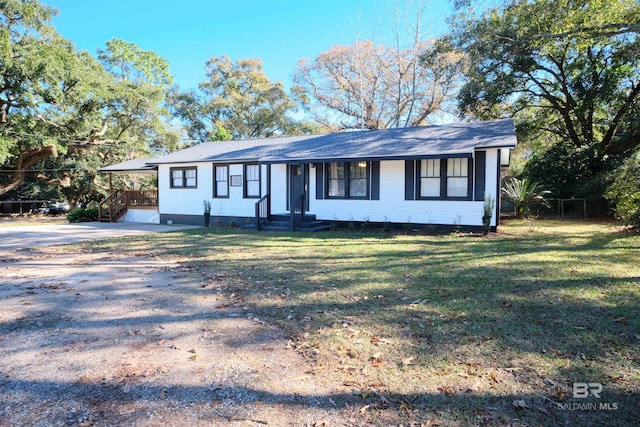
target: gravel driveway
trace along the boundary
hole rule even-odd
[[[95,222],[71,224],[47,224],[25,225],[13,225],[9,222],[0,223],[0,251],[25,249],[71,243],[93,239],[112,238],[124,236],[158,232],[176,231],[196,227],[185,225],[165,225],[130,223],[109,223]]]
[[[72,248],[45,246],[89,239],[183,229],[177,226],[88,223],[79,225],[0,226],[0,427],[27,426],[107,426],[120,425],[157,426],[298,425],[302,426],[355,425],[349,420],[362,416],[358,407],[338,408],[330,396],[342,396],[348,388],[317,381],[313,374],[313,368],[295,348],[288,345],[289,338],[280,330],[259,319],[234,291],[242,277],[219,268],[196,269],[185,266],[186,258],[155,256],[144,251],[126,250],[120,251],[74,252]]]

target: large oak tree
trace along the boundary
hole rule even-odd
[[[4,171],[0,176],[0,195],[21,187],[27,174],[43,184],[62,188],[71,202],[81,200],[83,194],[93,191],[92,185],[98,183],[96,171],[101,165],[174,147],[178,138],[167,126],[163,117],[169,117],[163,105],[171,81],[167,63],[153,52],[144,51],[131,43],[115,40],[108,42],[106,48],[99,52],[97,59],[86,52],[78,51],[72,43],[59,35],[49,23],[55,11],[33,0],[1,0],[0,5],[0,164]]]
[[[505,115],[517,116],[526,138],[541,138],[568,145],[574,149],[591,149],[596,159],[604,160],[607,156],[629,153],[640,146],[640,4],[637,0],[510,0],[503,6],[487,11],[478,17],[471,13],[456,18],[452,32],[440,43],[444,51],[464,51],[469,62],[467,80],[461,92],[459,106],[462,114],[484,119]]]

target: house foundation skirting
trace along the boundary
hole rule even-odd
[[[379,230],[388,227],[394,230],[404,229],[408,231],[422,231],[438,233],[458,231],[468,233],[482,233],[482,226],[470,225],[433,224],[413,223],[395,223],[391,222],[387,224],[380,222],[344,221],[327,221],[332,223],[334,228],[340,230],[347,230],[352,229],[359,230]],[[193,225],[204,226],[204,215],[160,214],[160,224],[166,224],[169,220],[173,224]],[[255,224],[255,217],[227,216],[212,216],[210,220],[210,227],[223,226],[235,226],[240,227],[247,224]],[[495,225],[490,228],[490,232],[496,232],[497,228]]]
[[[387,229],[392,230],[399,230],[441,233],[459,232],[466,233],[482,233],[484,227],[477,225],[468,225],[436,224],[414,223],[387,222],[389,223],[379,222],[349,221],[340,221],[332,220],[332,228],[339,230],[358,230],[358,231]],[[497,232],[497,226],[490,226],[490,232]]]
[[[204,226],[204,215],[163,214],[160,214],[160,224],[166,224],[170,221],[171,224],[193,225]],[[221,226],[241,226],[247,224],[252,224],[256,221],[254,217],[228,216],[217,216],[211,215],[210,222],[210,227]]]

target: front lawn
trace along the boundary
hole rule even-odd
[[[357,405],[361,424],[418,423],[433,425],[635,425],[640,417],[640,319],[640,236],[603,223],[542,221],[506,223],[490,238],[449,235],[440,236],[370,233],[273,234],[226,229],[201,229],[82,244],[80,250],[114,250],[185,258],[184,267],[194,276],[193,286],[225,294],[225,302],[210,308],[219,311],[230,305],[241,306],[248,317],[284,329],[291,338],[289,346],[309,361],[308,378],[294,378],[290,381],[319,381],[335,385],[335,394],[322,397],[337,408]],[[603,388],[599,397],[580,398],[589,386],[597,395],[599,384]],[[593,383],[578,387],[574,398],[574,383]]]

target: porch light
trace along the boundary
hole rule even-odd
[[[361,168],[365,168],[367,166],[367,162],[365,161],[361,161],[356,165]]]

